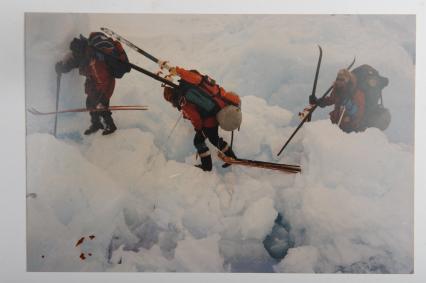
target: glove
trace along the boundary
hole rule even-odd
[[[55,66],[55,71],[58,75],[59,74],[63,73],[63,65],[62,61],[60,61],[56,63]]]
[[[320,99],[316,99],[316,103],[319,107],[324,108],[326,105],[327,107],[325,98],[318,98]]]
[[[309,104],[314,105],[316,105],[322,108],[325,107],[325,100],[322,98],[316,98],[316,97],[312,95],[310,96],[309,97]]]

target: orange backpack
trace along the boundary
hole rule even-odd
[[[228,92],[217,84],[216,84],[215,80],[211,78],[207,75],[201,75],[198,71],[194,70],[189,70],[192,72],[202,77],[201,82],[197,85],[192,84],[182,79],[180,81],[180,88],[185,91],[192,88],[198,88],[209,95],[210,97],[215,103],[219,107],[218,111],[228,105],[233,105],[240,108],[241,102],[240,97],[236,93],[232,92]]]
[[[226,92],[223,88],[216,84],[215,80],[206,75],[202,76],[198,71],[192,70],[190,72],[194,73],[201,77],[200,83],[196,85],[182,79],[179,82],[179,89],[182,96],[189,102],[197,106],[201,116],[204,117],[215,115],[221,128],[226,131],[232,131],[240,127],[242,119],[242,115],[240,107],[241,103],[240,97],[236,94],[232,92]]]

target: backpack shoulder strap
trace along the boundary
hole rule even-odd
[[[111,38],[110,38],[99,32],[93,32],[95,33],[91,33],[89,37],[89,45],[93,46],[100,49],[111,52],[116,46]]]

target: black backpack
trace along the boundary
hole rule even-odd
[[[388,85],[388,80],[386,77],[380,76],[378,71],[369,65],[365,64],[354,69],[352,72],[355,76],[357,80],[357,87],[365,93],[366,105],[367,110],[374,110],[379,104],[383,106],[382,89]]]
[[[389,110],[384,107],[383,104],[382,90],[388,85],[389,81],[386,77],[381,76],[378,71],[369,65],[365,64],[353,69],[351,74],[354,74],[357,80],[357,87],[365,93],[365,114],[364,123],[365,127],[376,127],[382,130],[386,129],[390,122],[391,118]]]
[[[124,74],[130,72],[131,68],[129,64],[128,65],[129,61],[127,55],[122,46],[121,43],[111,38],[100,32],[92,32],[89,37],[88,41],[89,45],[101,50],[107,54],[112,56],[107,56],[98,52],[97,55],[103,59],[109,68],[112,75],[116,78],[123,78]]]

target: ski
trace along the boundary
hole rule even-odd
[[[305,114],[303,119],[299,124],[297,128],[293,131],[292,135],[291,135],[283,146],[278,153],[277,156],[279,156],[283,151],[295,135],[307,120],[310,115],[314,112],[317,107],[317,105],[316,104],[311,107],[309,107],[308,112],[309,113]],[[321,97],[320,99],[322,99],[330,93],[333,88],[333,85],[331,85],[327,90]],[[349,70],[351,69],[355,62],[356,58],[354,57],[353,61],[350,64],[346,69]]]
[[[322,59],[322,53],[323,55],[322,49],[320,45],[318,45],[319,51],[320,52],[317,64],[314,80],[313,87],[312,91],[311,96],[315,97],[316,92],[316,88],[319,75],[320,68]],[[308,122],[311,121],[312,115],[312,113],[311,112],[308,116],[307,120]]]
[[[29,112],[34,115],[47,115],[65,113],[69,113],[88,112],[109,111],[114,111],[135,110],[148,110],[147,106],[134,105],[130,105],[128,106],[111,106],[107,108],[101,108],[97,109],[97,108],[94,109],[80,108],[63,110],[59,111],[45,112],[39,111],[36,109],[32,107],[26,110]]]
[[[240,165],[244,166],[261,168],[280,171],[288,173],[300,173],[302,168],[298,165],[281,164],[269,162],[253,160],[234,158],[226,156],[225,154],[219,151],[218,154],[219,157],[223,162],[234,165]]]
[[[118,34],[110,29],[101,26],[100,30],[116,40],[124,44],[146,57],[157,64],[161,61],[149,53],[142,49],[123,37]],[[163,66],[167,68],[165,69],[169,69],[169,66],[166,64]]]

